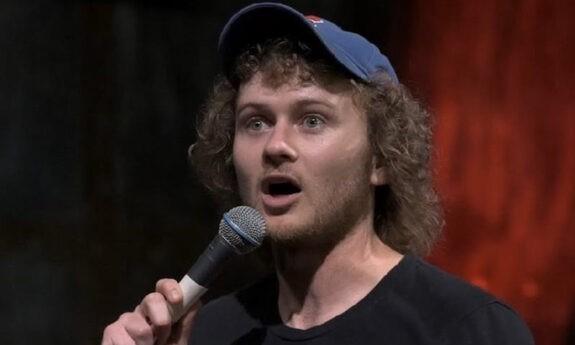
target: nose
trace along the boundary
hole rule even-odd
[[[297,160],[298,156],[294,140],[294,134],[290,129],[290,127],[288,123],[277,122],[270,133],[263,152],[265,162],[272,165],[276,166],[286,162],[292,162]]]

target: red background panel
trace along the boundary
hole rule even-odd
[[[438,188],[443,199],[447,224],[444,238],[435,251],[432,261],[501,297],[518,310],[528,322],[539,344],[563,344],[575,317],[575,89],[575,1],[505,1],[487,0],[479,2],[414,1],[411,33],[406,48],[405,80],[428,97],[427,101],[436,119],[436,166]]]

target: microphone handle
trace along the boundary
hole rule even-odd
[[[183,299],[181,303],[173,306],[168,303],[168,308],[172,318],[172,323],[177,322],[193,304],[197,302],[203,294],[207,291],[210,284],[220,273],[224,263],[231,257],[237,254],[231,245],[218,233],[215,237],[190,269],[186,275],[180,280],[179,285],[183,293]]]

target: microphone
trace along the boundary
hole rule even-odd
[[[220,221],[218,233],[179,283],[183,293],[183,300],[179,305],[173,306],[168,304],[173,323],[177,322],[181,317],[207,290],[211,282],[216,278],[224,264],[231,257],[248,253],[259,247],[265,237],[266,225],[263,216],[256,210],[247,206],[238,206],[225,213]]]

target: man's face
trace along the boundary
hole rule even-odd
[[[257,73],[251,80],[240,87],[236,107],[236,125],[233,152],[233,160],[238,182],[240,196],[245,203],[259,210],[265,217],[271,238],[280,242],[308,243],[333,239],[357,224],[373,216],[373,187],[384,183],[383,171],[374,167],[368,140],[366,116],[354,104],[349,85],[342,81],[331,83],[328,89],[312,83],[301,84],[295,80],[274,88],[265,83]]]

